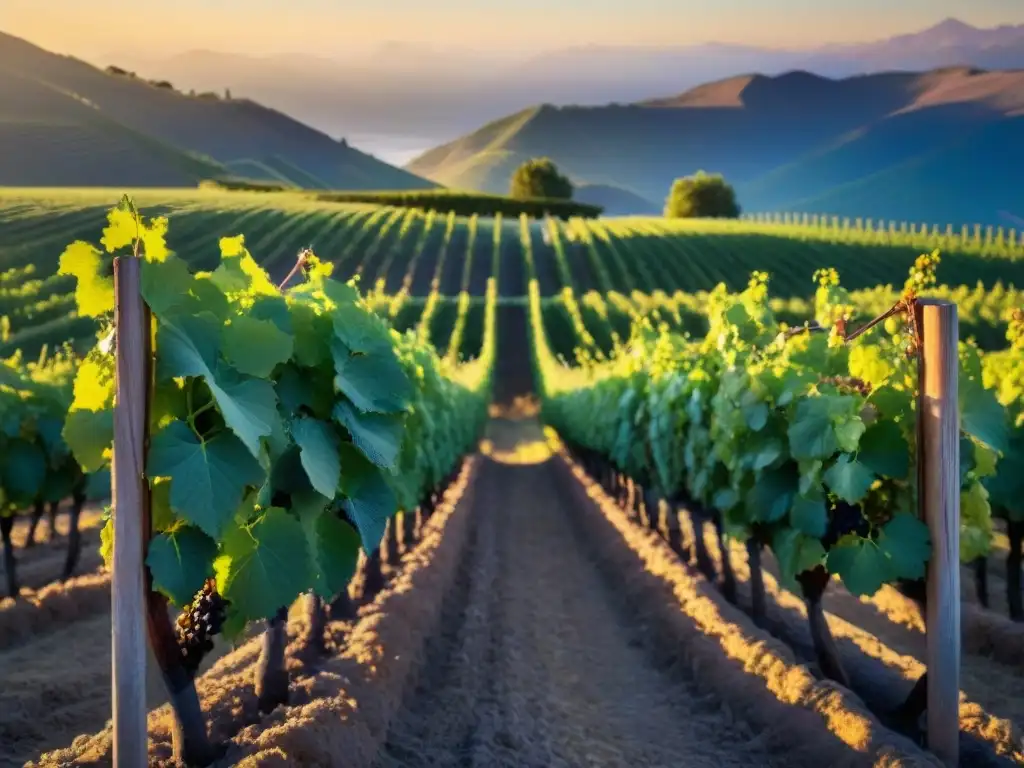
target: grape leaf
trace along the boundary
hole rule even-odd
[[[100,317],[114,311],[114,286],[112,276],[106,276],[103,272],[104,265],[101,252],[90,244],[82,241],[76,241],[68,246],[60,257],[58,274],[73,276],[76,280],[75,297],[79,315],[90,317]]]
[[[330,599],[346,589],[356,569],[360,544],[359,534],[347,523],[339,517],[337,511],[329,508],[329,500],[317,494],[307,494],[292,501],[300,517],[310,550],[314,556],[313,563],[315,572],[313,588],[317,594],[326,599]]]
[[[827,567],[830,572],[839,575],[847,589],[856,596],[871,596],[885,583],[891,579],[890,562],[885,555],[873,541],[853,536],[844,536],[829,552],[827,558]]]
[[[174,314],[163,319],[158,325],[156,344],[158,349],[156,369],[157,381],[165,381],[172,378],[192,376],[210,378],[216,365],[220,346],[221,324],[213,314],[205,311],[197,314]]]
[[[387,521],[397,510],[397,498],[381,471],[353,446],[343,443],[340,447],[341,462],[343,469],[340,489],[343,496],[342,506],[358,529],[364,550],[369,553],[376,550],[384,533]]]
[[[141,266],[141,292],[146,304],[157,318],[162,317],[176,310],[185,310],[190,307],[195,310],[199,303],[189,292],[195,281],[185,261],[176,257],[171,257],[161,262],[144,262]]]
[[[881,420],[870,426],[861,439],[857,459],[863,465],[878,475],[895,479],[903,479],[907,477],[910,464],[910,448],[898,424],[887,420]]]
[[[842,454],[830,468],[824,473],[824,480],[832,492],[842,499],[852,504],[856,504],[865,497],[876,478],[873,472],[866,466],[848,454]]]
[[[181,607],[189,605],[197,591],[202,588],[205,579],[213,574],[213,562],[217,552],[217,544],[201,530],[191,526],[183,526],[156,536],[149,542],[146,563],[153,577],[153,586],[168,597],[174,605]]]
[[[313,487],[317,492],[331,500],[336,495],[341,473],[341,464],[338,449],[338,440],[331,426],[320,420],[309,418],[300,418],[293,421],[291,425],[292,436],[301,450],[301,463]]]
[[[891,565],[891,578],[916,579],[924,578],[926,565],[931,553],[930,533],[926,524],[917,518],[907,513],[898,513],[883,527],[878,540],[879,550],[889,558]]]
[[[227,425],[237,436],[254,457],[260,457],[260,438],[270,436],[280,430],[280,415],[277,409],[277,399],[271,382],[261,379],[242,378],[228,368],[219,367],[215,379],[207,378],[207,382]]]
[[[67,414],[62,432],[63,437],[72,451],[75,458],[86,472],[95,472],[108,463],[107,453],[111,449],[113,441],[113,408],[99,411],[87,410],[73,410]]]
[[[46,477],[47,459],[42,447],[36,443],[21,439],[8,441],[2,462],[3,489],[9,501],[29,503],[41,492]]]
[[[293,344],[292,337],[279,329],[277,325],[269,320],[256,319],[250,316],[243,315],[233,319],[223,332],[223,344],[225,359],[239,372],[259,378],[268,378],[276,366],[287,361],[292,356]]]
[[[219,591],[230,602],[229,613],[242,620],[255,620],[269,617],[282,607],[290,605],[298,596],[313,586],[314,574],[305,533],[300,522],[281,508],[271,507],[250,526],[232,526],[225,532],[220,554],[213,563]]]
[[[785,528],[778,531],[773,538],[772,549],[778,561],[783,584],[792,590],[797,588],[796,576],[825,562],[826,553],[818,538],[808,536],[795,529]]]
[[[377,353],[392,354],[392,345],[389,328],[383,320],[348,298],[350,294],[355,294],[354,289],[332,280],[326,280],[324,285],[330,285],[332,293],[339,292],[344,294],[344,298],[337,303],[331,314],[334,330],[338,338],[351,353],[368,355]],[[335,296],[329,294],[333,301]]]
[[[797,405],[788,432],[791,454],[796,459],[825,459],[831,457],[840,447],[836,436],[829,405],[826,397],[812,397],[800,401]]]
[[[411,398],[411,384],[393,352],[376,351],[371,354],[353,354],[336,338],[332,344],[336,373],[335,386],[360,410],[366,412],[395,413],[405,409]]]
[[[794,499],[789,514],[790,524],[797,530],[809,536],[819,539],[825,535],[828,523],[828,515],[823,495],[819,490],[807,496],[797,495]]]
[[[1001,452],[1006,450],[1009,437],[1009,427],[1006,411],[996,398],[995,393],[984,388],[980,381],[960,376],[958,384],[958,393],[961,427],[966,432],[981,442]]]
[[[767,522],[775,521],[784,517],[790,509],[797,491],[799,477],[795,466],[790,462],[778,468],[763,471],[747,497],[747,507],[751,514],[752,519]]]
[[[245,446],[230,432],[222,432],[204,443],[182,421],[173,421],[153,438],[148,459],[148,473],[152,478],[167,477],[171,479],[170,504],[175,513],[198,527],[215,539],[219,540],[225,527],[241,503],[246,486],[258,486],[263,482],[264,472],[258,461],[250,455]]]
[[[341,400],[335,404],[334,416],[349,432],[353,442],[369,460],[381,468],[393,471],[397,470],[397,462],[404,434],[404,415],[370,413],[360,413],[347,401]]]

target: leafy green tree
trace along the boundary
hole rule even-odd
[[[571,199],[573,194],[573,186],[570,180],[559,172],[557,167],[549,157],[530,159],[518,167],[512,177],[510,188],[510,195],[514,198],[522,199],[528,198]]]
[[[703,170],[694,175],[676,179],[667,198],[664,213],[667,218],[737,218],[741,212],[737,202],[734,188],[719,174],[707,174]]]

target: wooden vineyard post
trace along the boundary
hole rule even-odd
[[[114,541],[111,588],[112,610],[112,669],[113,763],[116,768],[135,768],[148,763],[146,688],[147,642],[146,621],[146,587],[144,575],[147,487],[144,472],[148,384],[148,350],[150,345],[148,315],[140,290],[140,260],[127,257],[114,260],[115,305],[116,403],[114,413],[113,500]]]
[[[920,333],[920,392],[918,406],[918,454],[919,510],[930,531],[932,554],[927,569],[926,626],[927,632],[927,745],[948,766],[957,766],[959,751],[959,712],[960,625],[959,542],[960,490],[958,380],[958,313],[955,303],[919,299],[916,311],[917,326]]]

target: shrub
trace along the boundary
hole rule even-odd
[[[540,198],[571,200],[573,193],[573,186],[569,179],[561,174],[551,159],[545,157],[528,160],[517,168],[511,179],[510,192],[511,197],[518,199]]]
[[[505,217],[517,217],[524,213],[531,218],[549,216],[565,219],[572,217],[593,218],[601,215],[603,209],[599,206],[589,205],[562,199],[530,198],[522,199],[476,192],[464,192],[442,189],[438,190],[381,192],[321,192],[311,193],[317,200],[344,203],[373,203],[401,207],[411,207],[443,213],[454,213],[459,216],[493,216],[499,212]]]
[[[700,170],[696,175],[675,179],[666,202],[664,215],[669,218],[737,218],[740,213],[733,187],[727,183],[721,174],[707,174]]]

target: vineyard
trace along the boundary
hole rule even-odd
[[[757,216],[734,222],[615,219],[489,218],[270,193],[205,190],[138,192],[111,210],[112,193],[96,190],[0,191],[0,305],[4,346],[1,478],[5,589],[0,615],[0,766],[113,764],[196,765],[522,766],[527,765],[951,765],[928,749],[929,698],[948,671],[932,667],[927,575],[938,559],[934,530],[916,514],[930,445],[920,437],[922,320],[928,298],[955,302],[960,313],[958,474],[958,664],[951,716],[960,723],[952,760],[966,767],[1024,764],[1024,610],[1020,578],[1024,523],[1024,247],[1012,232]],[[115,490],[122,515],[105,506]],[[137,598],[138,614],[118,608]]]

